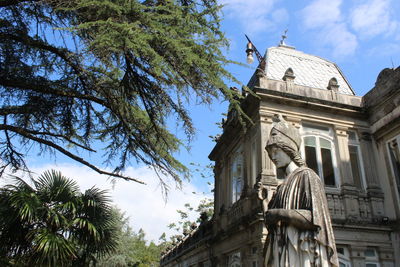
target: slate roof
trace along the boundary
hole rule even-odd
[[[337,65],[329,61],[316,56],[310,55],[290,47],[282,46],[277,47],[272,47],[267,50],[267,56],[266,73],[268,79],[277,80],[281,81],[287,69],[292,67],[295,77],[294,83],[299,85],[326,90],[330,79],[334,77],[337,79],[339,87],[339,93],[351,95],[354,95],[354,92]]]

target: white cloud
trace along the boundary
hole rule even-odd
[[[365,2],[365,3],[354,7],[353,11],[351,13],[351,24],[353,29],[362,37],[367,38],[371,38],[381,34],[390,35],[394,33],[399,27],[399,22],[392,18],[391,13],[391,0],[370,0]]]
[[[244,29],[246,33],[253,34],[264,31],[272,31],[276,26],[276,24],[285,23],[288,19],[288,14],[286,10],[282,8],[276,10],[275,4],[280,0],[220,0],[220,3],[224,5],[223,11],[230,17],[237,19]]]
[[[367,50],[366,54],[370,57],[390,57],[390,62],[388,58],[387,66],[391,66],[392,62],[393,62],[394,67],[396,67],[400,65],[400,44],[398,43],[384,43],[382,44],[374,47],[368,50]]]
[[[189,203],[195,208],[204,197],[195,186],[186,182],[183,183],[182,191],[175,189],[172,181],[170,181],[171,188],[169,192],[167,202],[164,201],[156,174],[150,169],[146,167],[136,168],[127,168],[125,174],[145,181],[148,185],[143,185],[118,179],[114,185],[108,180],[106,176],[100,175],[85,167],[69,164],[60,164],[58,165],[47,165],[30,169],[35,173],[40,174],[47,170],[54,169],[62,172],[62,174],[77,181],[82,191],[95,186],[102,189],[107,189],[113,200],[114,204],[129,216],[131,225],[136,232],[141,228],[145,231],[148,240],[153,240],[157,242],[163,231],[168,235],[173,234],[173,231],[167,228],[168,223],[179,221],[179,216],[176,210],[183,209],[185,203]],[[196,194],[191,193],[196,191]]]
[[[341,58],[350,55],[354,54],[358,44],[356,36],[348,31],[346,25],[343,23],[337,23],[326,27],[323,32],[320,32],[320,39],[322,43],[328,46],[332,46],[332,53],[333,57],[337,58]]]
[[[303,24],[306,30],[315,30],[316,40],[318,40],[317,45],[330,48],[332,52],[333,57],[340,58],[353,55],[358,45],[358,41],[356,35],[351,32],[350,31],[344,19],[341,8],[342,0],[315,0],[303,9],[300,12],[303,20]]]
[[[319,28],[322,27],[329,26],[333,24],[338,23],[341,19],[341,14],[340,5],[342,4],[342,0],[317,0],[312,2],[301,11],[303,18],[304,26],[309,29]]]

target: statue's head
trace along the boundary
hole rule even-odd
[[[287,123],[284,119],[281,114],[275,114],[272,121],[276,122],[271,130],[269,138],[267,142],[266,149],[271,159],[277,164],[275,159],[277,151],[281,150],[288,155],[290,159],[296,163],[296,165],[301,166],[305,165],[304,161],[301,158],[299,151],[301,143],[301,137],[299,131],[293,126]],[[277,165],[278,168],[283,167]]]

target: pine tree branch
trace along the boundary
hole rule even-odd
[[[22,31],[16,31],[17,35],[9,33],[0,33],[0,38],[8,39],[16,41],[24,44],[29,47],[29,46],[48,51],[56,55],[65,61],[75,72],[78,76],[83,85],[86,86],[87,84],[84,77],[84,69],[78,63],[74,62],[72,58],[75,54],[67,49],[65,48],[58,48],[47,43],[41,40],[33,38]]]
[[[8,106],[0,108],[0,116],[4,116],[14,114],[31,114],[35,107],[27,105],[22,105],[24,106]]]
[[[18,3],[29,2],[36,2],[39,0],[0,0],[0,7],[5,7],[20,4]]]
[[[92,169],[98,173],[101,174],[107,175],[118,178],[121,178],[128,181],[133,181],[141,184],[145,184],[144,182],[137,179],[122,175],[102,170],[93,165],[82,158],[68,151],[62,147],[52,142],[35,136],[30,133],[29,134],[29,130],[18,127],[13,126],[4,124],[0,124],[0,130],[9,131],[19,134],[19,135],[36,142],[53,148],[72,159]]]
[[[30,82],[26,82],[26,80],[22,77],[18,78],[13,76],[12,80],[9,75],[0,75],[0,86],[18,88],[24,90],[30,90],[41,93],[73,98],[77,98],[92,101],[103,106],[108,107],[107,102],[101,99],[91,95],[86,94],[82,94],[73,91],[59,90],[51,87],[51,84],[47,83],[48,84],[35,84]]]
[[[34,135],[44,135],[59,138],[61,138],[74,145],[91,152],[97,152],[91,148],[78,143],[72,140],[68,137],[64,135],[59,134],[55,134],[47,132],[36,131],[30,130],[25,129],[26,131],[27,132]]]

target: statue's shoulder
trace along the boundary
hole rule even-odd
[[[320,181],[320,180],[319,176],[315,173],[315,171],[310,168],[309,168],[305,166],[302,166],[295,170],[296,174],[307,178],[311,180],[313,180]]]
[[[300,166],[302,167],[298,167],[295,171],[295,173],[302,174],[317,175],[311,168],[304,166]]]

